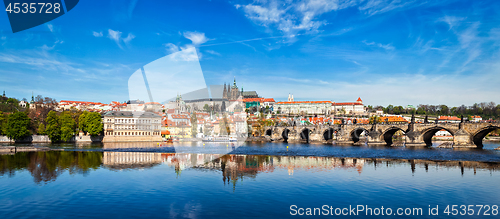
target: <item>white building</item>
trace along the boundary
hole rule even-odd
[[[27,102],[23,100],[19,102],[19,106],[23,108],[26,108]]]
[[[161,116],[151,112],[142,112],[120,111],[108,111],[104,116],[103,120],[104,126],[104,137],[103,142],[137,141],[161,141]]]
[[[330,114],[331,110],[332,102],[330,101],[288,101],[284,102],[277,102],[274,106],[273,111],[277,113],[278,111],[281,113],[286,114],[299,115],[303,114],[308,115],[321,115]],[[293,96],[289,99],[293,100]]]
[[[472,117],[472,122],[481,122],[482,121],[482,117],[480,116],[472,116],[471,119]]]
[[[331,105],[331,111],[335,114],[352,114],[350,115],[357,114],[361,114],[365,113],[365,108],[361,99],[362,98],[358,98],[356,102],[333,103]]]

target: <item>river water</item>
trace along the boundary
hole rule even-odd
[[[459,217],[476,218],[498,218],[498,211],[496,206],[500,205],[500,151],[492,150],[500,145],[486,142],[484,149],[459,150],[436,148],[375,147],[361,146],[337,146],[317,144],[251,143],[238,147],[228,144],[177,143],[173,145],[157,145],[153,143],[103,144],[88,145],[60,144],[45,145],[55,149],[64,149],[64,151],[32,152],[0,155],[0,218],[141,218],[145,217],[178,218],[263,218],[300,217],[299,214],[313,213],[318,217],[364,217],[368,214],[380,218],[414,218],[431,217],[429,212],[439,214],[433,218]]]

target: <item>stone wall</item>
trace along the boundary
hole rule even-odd
[[[50,138],[46,135],[33,135],[16,142],[6,136],[0,136],[0,143],[51,143],[51,142]]]

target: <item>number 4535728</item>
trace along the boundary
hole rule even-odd
[[[55,4],[49,3],[9,3],[6,8],[7,13],[60,13],[61,11],[61,4],[59,3],[53,3]]]

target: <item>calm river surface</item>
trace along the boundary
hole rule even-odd
[[[485,149],[476,150],[459,150],[435,148],[376,147],[358,146],[337,146],[317,144],[247,143],[239,147],[220,144],[182,143],[164,146],[148,143],[89,145],[61,144],[43,145],[65,151],[31,152],[0,155],[0,218],[141,218],[145,217],[166,218],[267,218],[298,217],[309,212],[317,217],[364,217],[368,214],[380,218],[447,218],[498,218],[498,206],[500,202],[500,151],[492,149],[500,146],[496,143],[485,143]],[[429,207],[438,209],[431,211],[438,216],[429,216]],[[360,208],[372,208],[371,213]],[[449,217],[445,210],[449,207]]]

